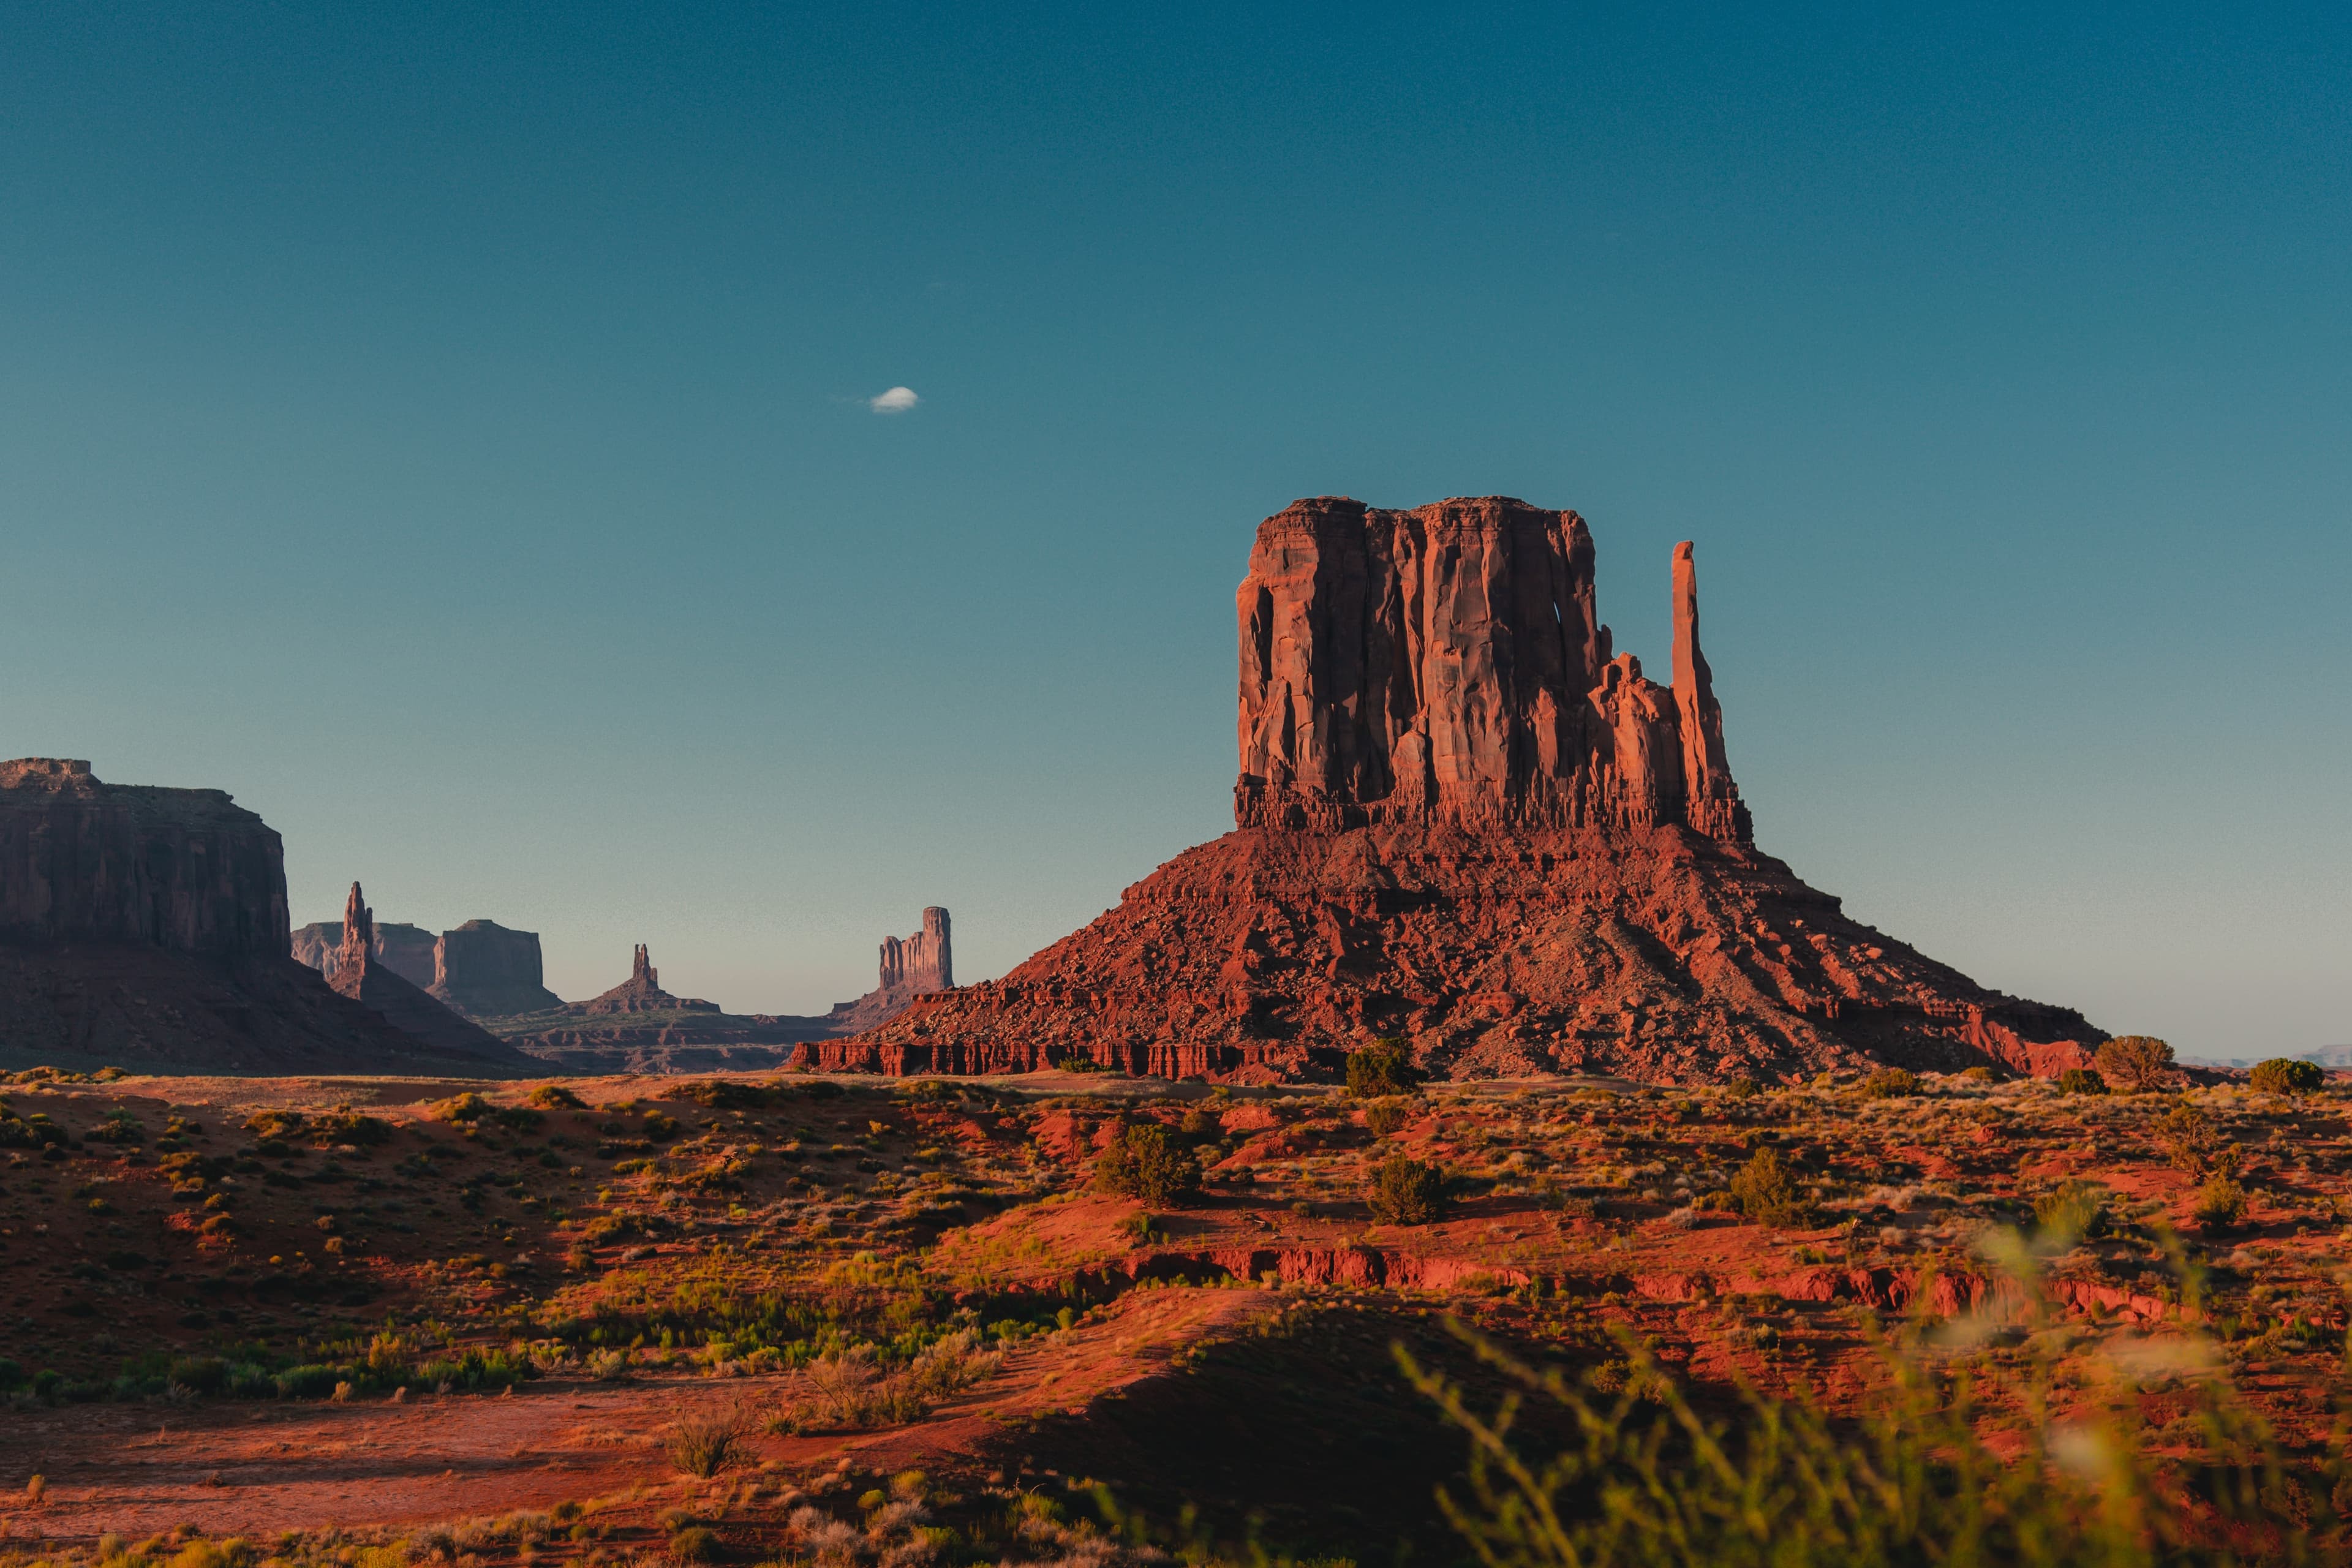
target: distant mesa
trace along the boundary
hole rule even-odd
[[[677,996],[663,988],[646,944],[634,947],[630,978],[596,997],[509,1016],[485,1016],[486,1026],[521,1050],[562,1071],[649,1073],[768,1068],[808,1059],[808,1044],[886,1022],[916,997],[953,984],[948,910],[934,907],[923,910],[921,930],[908,939],[883,939],[877,990],[820,1016],[731,1015],[709,1000]]]
[[[541,941],[536,932],[511,930],[488,920],[475,918],[440,934],[434,943],[430,993],[457,1012],[475,1019],[526,1014],[562,1005],[560,998],[544,984]]]
[[[482,1076],[514,1071],[511,1053],[457,1047],[406,1033],[373,1008],[332,991],[322,975],[292,960],[281,837],[222,791],[106,784],[83,760],[28,758],[0,763],[0,1065],[184,1073],[433,1073]]]
[[[1452,1079],[1591,1071],[1672,1082],[1747,1076],[1770,1082],[1867,1062],[2047,1073],[2080,1063],[2104,1035],[2074,1012],[2000,994],[1863,924],[1754,845],[1751,816],[1729,770],[1713,670],[1701,647],[1695,550],[1682,542],[1671,558],[1672,684],[1657,685],[1598,618],[1594,542],[1580,516],[1491,496],[1392,511],[1330,496],[1298,501],[1261,523],[1237,596],[1236,830],[1181,855],[1126,891],[1117,908],[992,982],[918,996],[887,1023],[811,1047],[821,1066],[895,1072],[1020,1072],[1067,1060],[1140,1073],[1248,1081],[1333,1076],[1347,1052],[1379,1036],[1403,1037],[1424,1069]]]

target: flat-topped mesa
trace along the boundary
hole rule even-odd
[[[20,941],[138,942],[185,953],[236,959],[286,953],[289,930],[281,841],[277,832],[222,791],[110,784],[95,779],[88,761],[25,757],[0,763],[0,933]]]
[[[1675,554],[1675,685],[1657,687],[1631,657],[1612,658],[1610,629],[1596,617],[1592,539],[1580,517],[1504,498],[1455,499],[1409,510],[1377,510],[1341,497],[1300,500],[1261,524],[1236,603],[1240,659],[1236,821],[1242,826],[1335,831],[1373,824],[1449,821],[1471,827],[1681,825],[1726,843],[1749,842],[1748,820],[1724,758],[1720,712],[1698,642],[1695,575],[1687,542]]]
[[[500,1017],[537,1013],[561,1006],[562,1001],[544,985],[541,947],[538,933],[509,929],[485,919],[474,919],[442,932],[433,945],[430,994],[469,1018]]]

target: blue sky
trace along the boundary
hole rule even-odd
[[[999,973],[1230,819],[1233,593],[1255,521],[1301,494],[1346,493],[1388,506],[1496,491],[1582,511],[1599,541],[1602,616],[1663,673],[1670,545],[1695,538],[1730,751],[1765,845],[1865,919],[1988,982],[2223,1056],[2352,1040],[2352,642],[2342,604],[2352,573],[2352,36],[2341,8],[1634,8],[173,6],[0,12],[0,752],[88,756],[108,779],[227,787],[284,833],[297,920],[331,918],[356,876],[382,917],[438,927],[479,915],[543,932],[551,984],[572,996],[616,982],[644,940],[672,986],[742,1009],[816,1009],[871,984],[874,944],[934,901],[954,910],[962,976]]]

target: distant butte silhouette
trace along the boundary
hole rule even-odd
[[[888,1072],[1019,1072],[1072,1059],[1139,1073],[1249,1082],[1327,1077],[1371,1037],[1402,1037],[1425,1071],[1451,1079],[1590,1071],[1661,1081],[1794,1079],[1859,1062],[2046,1075],[2080,1063],[2105,1036],[2075,1012],[2000,994],[1865,925],[1759,849],[1727,759],[1722,715],[1700,639],[1696,556],[1688,542],[1674,551],[1672,684],[1654,683],[1598,619],[1593,542],[1581,518],[1507,498],[1456,499],[1402,511],[1328,497],[1298,501],[1261,523],[1239,593],[1236,830],[1181,855],[1125,892],[1119,906],[992,982],[919,996],[878,1028],[809,1047],[821,1066]]]

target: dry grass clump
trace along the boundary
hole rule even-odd
[[[720,1412],[698,1414],[681,1417],[674,1426],[666,1448],[673,1464],[684,1474],[708,1479],[747,1459],[748,1419],[738,1407]]]
[[[883,1367],[871,1345],[856,1345],[817,1357],[798,1372],[792,1393],[769,1425],[782,1434],[815,1430],[863,1430],[919,1421],[934,1404],[984,1380],[998,1371],[1003,1356],[982,1349],[980,1336],[971,1330],[961,1330],[939,1339],[899,1369]]]

